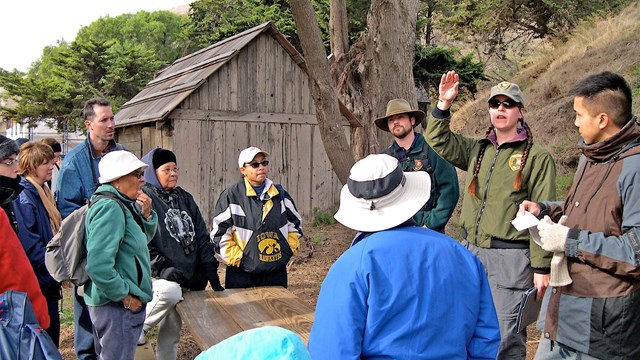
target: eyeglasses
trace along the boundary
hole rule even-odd
[[[174,173],[178,174],[179,170],[179,168],[178,167],[174,167],[172,168],[164,168],[160,169],[160,173],[161,172],[164,174],[169,174],[173,172]]]
[[[0,164],[2,164],[10,167],[13,166],[17,165],[19,162],[20,161],[16,158],[14,159],[10,159],[6,161],[0,162]]]
[[[505,109],[510,109],[516,107],[519,103],[509,99],[503,101],[495,100],[497,99],[492,99],[488,101],[489,107],[493,109],[497,109],[502,105],[503,105]]]
[[[135,172],[130,173],[134,176],[138,179],[139,179],[143,176],[144,172],[145,171],[133,171]]]
[[[269,161],[268,160],[264,160],[261,162],[256,162],[246,163],[245,166],[248,165],[252,167],[253,168],[257,168],[261,165],[263,165],[265,167],[269,165]]]

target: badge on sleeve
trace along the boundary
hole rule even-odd
[[[511,170],[515,172],[519,170],[521,166],[522,162],[522,154],[515,154],[510,156],[509,161],[509,166]]]

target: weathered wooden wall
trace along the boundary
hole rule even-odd
[[[176,154],[180,169],[179,184],[193,195],[209,225],[218,197],[224,189],[240,179],[237,161],[240,150],[250,146],[256,146],[270,153],[269,178],[282,185],[290,193],[302,215],[309,219],[315,209],[326,210],[338,207],[341,185],[332,170],[320,136],[308,77],[283,48],[268,33],[263,33],[213,74],[169,115],[169,121],[157,130],[154,123],[118,129],[118,140],[140,157],[158,145],[173,150]],[[350,127],[345,119],[345,132],[349,139]]]

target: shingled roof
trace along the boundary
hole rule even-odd
[[[214,73],[237,55],[241,49],[251,42],[263,32],[270,34],[285,50],[302,70],[307,73],[306,65],[302,56],[295,48],[277,29],[271,22],[267,22],[230,37],[176,60],[170,65],[158,72],[155,77],[134,97],[123,105],[115,116],[117,127],[121,127],[148,122],[165,120],[172,111],[193,92],[206,82],[207,78]],[[357,119],[341,102],[340,109],[343,116],[355,127],[361,126]]]

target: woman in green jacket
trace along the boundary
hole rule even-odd
[[[94,344],[99,359],[133,359],[145,318],[145,307],[152,297],[152,285],[149,255],[147,245],[156,232],[157,222],[157,215],[152,209],[152,200],[140,190],[144,182],[143,172],[147,165],[139,160],[136,156],[126,151],[111,151],[103,157],[99,164],[100,184],[92,198],[93,201],[99,192],[110,193],[118,199],[101,198],[91,205],[86,216],[86,233],[87,261],[86,270],[90,280],[84,287],[84,296],[94,328]]]
[[[517,215],[519,204],[525,200],[555,200],[555,164],[550,154],[534,143],[531,131],[524,119],[525,98],[517,84],[502,82],[492,88],[488,106],[491,124],[484,138],[476,139],[465,137],[450,130],[450,107],[458,94],[459,76],[453,71],[443,74],[439,87],[439,100],[425,131],[426,142],[442,157],[458,168],[467,171],[466,188],[460,220],[464,245],[480,258],[487,270],[500,325],[501,341],[498,359],[526,359],[526,330],[518,333],[516,327],[517,310],[523,293],[534,285],[537,289],[539,301],[548,285],[551,255],[530,240],[528,232],[517,232],[510,222]]]

